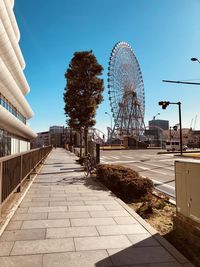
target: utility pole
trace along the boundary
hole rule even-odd
[[[162,109],[166,109],[167,106],[171,104],[175,104],[178,105],[179,114],[179,118],[180,132],[180,153],[182,156],[183,152],[182,137],[182,128],[181,113],[181,102],[175,102],[165,101],[161,101],[158,103],[161,107],[162,105]]]

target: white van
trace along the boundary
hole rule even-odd
[[[166,144],[166,150],[169,151],[176,151],[180,150],[180,142],[178,141],[172,140],[174,141],[170,140],[172,141],[167,141]]]

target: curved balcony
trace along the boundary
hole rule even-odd
[[[23,115],[28,119],[32,117],[33,116],[33,112],[26,99],[18,87],[15,81],[10,73],[6,67],[4,63],[0,57],[0,73],[1,77],[0,86],[0,91],[19,111],[22,115]]]
[[[20,32],[17,24],[16,19],[13,12],[13,8],[11,2],[8,0],[3,0],[5,4],[10,20],[14,31],[18,42],[20,39]]]
[[[10,2],[13,9],[14,6],[14,0],[10,0]]]
[[[0,85],[0,92],[18,109],[20,113],[26,117],[28,119],[32,117],[33,116],[33,112],[31,108],[26,100],[24,96],[18,87],[15,81],[5,65],[1,58],[0,59],[0,74],[1,78]]]
[[[4,108],[1,105],[0,108],[0,128],[2,128],[16,135],[23,137],[27,139],[31,139],[36,137],[37,135],[38,134],[34,133],[30,127],[26,125],[18,119],[12,114]]]
[[[23,70],[25,67],[25,62],[23,56],[19,47],[19,45],[15,34],[9,17],[6,7],[3,0],[0,0],[0,17],[2,20],[2,24],[3,22],[4,27],[9,38],[16,55],[20,64]]]
[[[13,77],[18,85],[20,89],[24,95],[28,93],[30,90],[29,86],[27,82],[21,67],[17,59],[16,55],[6,32],[3,24],[1,20],[0,21],[0,37],[1,35],[0,42],[0,56],[4,62],[11,73]]]

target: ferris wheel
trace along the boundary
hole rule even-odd
[[[112,114],[114,119],[114,127],[112,130],[112,132],[120,136],[124,135],[128,135],[133,136],[138,139],[140,135],[144,132],[144,124],[145,102],[144,85],[141,70],[137,59],[131,47],[128,43],[124,42],[118,42],[113,48],[111,54],[109,62],[108,73],[108,88],[109,98],[111,109]]]

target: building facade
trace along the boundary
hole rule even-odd
[[[45,146],[51,145],[55,147],[64,147],[66,138],[66,128],[63,126],[50,126],[49,131],[42,132],[38,132],[37,135],[37,137],[31,140],[31,148],[37,148]]]
[[[164,147],[165,145],[166,136],[165,132],[169,130],[169,121],[167,120],[158,120],[154,119],[150,121],[149,120],[149,124],[148,129],[145,130],[145,135],[148,141],[149,145],[149,146],[154,147]]]
[[[14,0],[0,0],[0,156],[5,156],[7,155],[25,151],[30,149],[30,139],[37,136],[27,124],[27,120],[33,116],[33,112],[25,97],[30,90],[28,83],[23,72],[25,65],[24,59],[21,51],[19,45],[20,34],[13,10]]]
[[[31,148],[33,148],[31,149],[38,148],[50,145],[50,138],[49,131],[44,131],[46,132],[41,132],[37,133],[37,137],[31,140]]]

